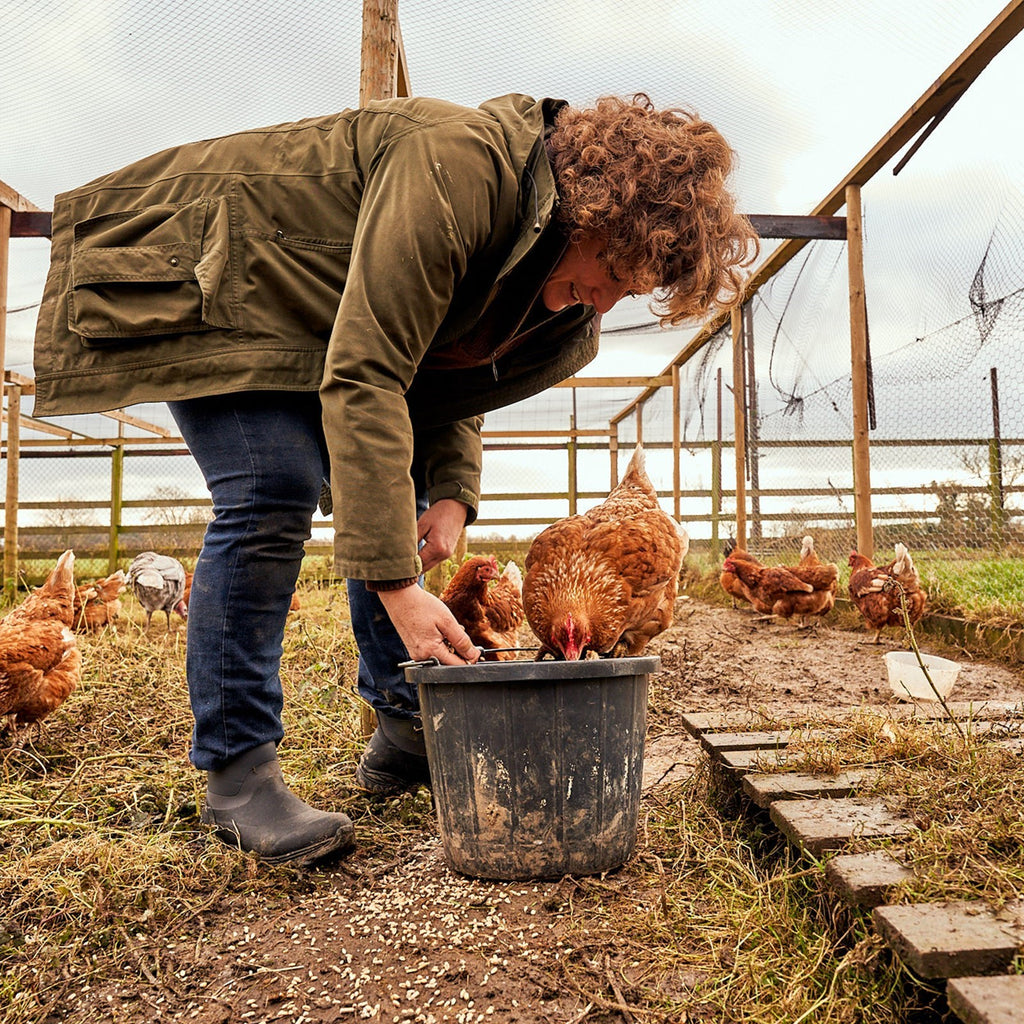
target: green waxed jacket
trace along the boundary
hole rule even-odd
[[[536,297],[565,247],[551,216],[558,199],[543,137],[560,102],[509,94],[472,109],[433,99],[407,98],[168,149],[57,197],[53,217],[52,257],[35,339],[36,415],[71,414],[248,390],[320,390],[331,466],[338,573],[349,578],[387,580],[418,575],[412,460],[423,470],[430,500],[453,497],[476,509],[479,492],[482,414],[532,395],[579,371],[597,352],[598,317],[589,305],[547,314]]]

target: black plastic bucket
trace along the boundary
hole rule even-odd
[[[640,802],[649,675],[661,666],[657,656],[568,662],[490,662],[467,666],[409,666],[405,678],[418,685],[428,760],[445,858],[452,869],[469,876],[492,879],[556,878],[568,874],[595,874],[621,866],[634,851]]]

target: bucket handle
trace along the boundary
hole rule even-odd
[[[541,649],[539,646],[528,646],[524,647],[478,648],[483,654],[511,652],[535,652]],[[431,666],[441,666],[439,661],[435,656],[424,660],[411,660],[398,663],[397,667],[401,669],[410,668],[415,668]]]

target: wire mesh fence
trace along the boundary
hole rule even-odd
[[[887,166],[863,187],[865,280],[870,346],[871,492],[876,551],[884,555],[897,539],[969,580],[982,598],[1007,601],[1024,592],[1024,421],[1024,171],[1016,132],[1020,39],[973,84],[897,174]],[[678,4],[641,4],[650,24],[641,32],[634,9],[602,4],[592,18],[610,41],[631,40],[630,60],[587,48],[579,60],[566,58],[580,20],[571,5],[512,5],[561,39],[565,59],[554,61],[541,42],[509,48],[500,42],[510,23],[463,4],[407,3],[401,12],[415,90],[473,104],[516,86],[581,102],[603,92],[647,86],[658,103],[694,106],[718,121],[740,153],[740,194],[749,212],[806,210],[993,15],[966,3],[911,5],[898,17],[888,4],[828,2],[819,13],[835,20],[852,8],[861,47],[827,48],[829,68],[865,106],[865,68],[857,57],[868,39],[892,95],[863,115],[836,99],[822,122],[849,148],[825,154],[825,128],[794,158],[812,161],[815,173],[800,182],[775,180],[775,149],[797,130],[764,95],[737,87],[707,91],[720,61],[714,48],[689,45],[690,60],[653,61],[652,23],[675,39]],[[727,326],[690,360],[634,414],[612,424],[640,387],[557,388],[487,417],[483,501],[470,541],[501,535],[528,538],[553,519],[590,507],[605,495],[638,439],[648,449],[648,469],[668,508],[686,524],[697,550],[718,550],[737,512],[731,330]],[[745,483],[749,544],[783,560],[797,555],[802,533],[813,532],[820,552],[843,564],[854,537],[848,250],[843,241],[812,241],[753,296],[747,307]],[[131,96],[141,134],[87,119],[109,117],[113,102],[71,111],[76,148],[90,160],[66,171],[47,146],[57,123],[32,103],[42,88],[42,64],[23,64],[6,92],[18,113],[3,134],[25,144],[5,154],[0,173],[45,207],[53,193],[162,145],[350,105],[355,101],[360,5],[347,2],[316,14],[329,24],[295,22],[291,8],[271,4],[291,33],[282,37],[274,17],[246,20],[244,39],[234,30],[208,52],[224,55],[244,41],[236,60],[195,58],[194,74],[230,73],[231,92],[208,87],[198,115],[178,103],[161,112],[162,97],[118,87],[117,102]],[[26,429],[17,472],[19,548],[51,551],[71,542],[108,552],[113,530],[125,550],[161,531],[179,531],[182,555],[196,552],[209,504],[197,469],[176,438],[140,440],[147,432],[94,416],[76,420],[73,445]],[[601,352],[623,374],[661,375],[689,335],[660,329],[641,299],[607,317]],[[45,243],[20,239],[12,269],[25,271],[8,300],[8,366],[29,373],[33,312],[46,270]],[[783,18],[786,39],[800,40],[803,18],[730,2],[689,13],[715,22],[706,38],[750,36],[751,19]],[[269,52],[310,73],[301,96],[239,88],[246,66],[262,72]],[[773,70],[788,94],[807,95],[823,77],[823,48],[813,40],[798,47],[804,67],[778,59]],[[57,5],[17,5],[20,29],[58,40],[64,19]],[[168,36],[140,10],[135,46]],[[310,550],[330,551],[331,524],[317,517]],[[177,66],[182,45],[140,62],[150,79],[154,62]],[[173,427],[161,406],[132,411],[160,426]],[[473,52],[452,60],[461,39],[473,39]],[[327,87],[323,68],[347,69]],[[122,438],[127,453],[119,470],[113,463]],[[220,21],[227,6],[214,3],[210,17]],[[185,30],[187,19],[171,18],[170,30]]]

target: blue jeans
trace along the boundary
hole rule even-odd
[[[283,696],[279,672],[286,618],[323,483],[329,476],[329,461],[323,433],[319,397],[316,393],[260,391],[171,402],[168,407],[202,473],[213,500],[214,519],[207,528],[195,570],[188,611],[186,671],[194,722],[191,762],[200,770],[217,770],[256,745],[281,741]],[[362,581],[348,581],[351,623],[359,652],[358,686],[360,694],[380,711],[406,718],[418,709],[418,697],[397,665],[409,656],[376,594],[367,591]]]

